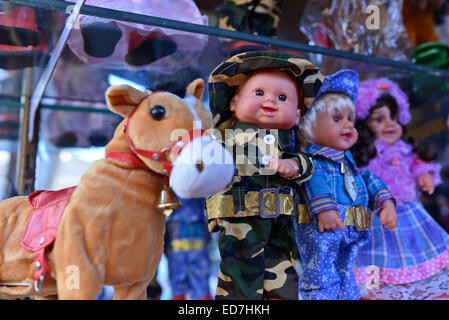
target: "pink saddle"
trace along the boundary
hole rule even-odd
[[[63,213],[76,187],[75,186],[56,191],[51,191],[39,190],[34,192],[28,196],[28,202],[34,209],[29,218],[22,240],[21,245],[26,249],[34,252],[35,256],[35,273],[34,275],[35,283],[34,287],[37,292],[41,292],[45,273],[50,271],[45,256],[45,250],[54,242]]]

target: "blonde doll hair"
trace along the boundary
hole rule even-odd
[[[313,130],[317,120],[317,115],[325,113],[332,115],[335,112],[341,112],[348,107],[351,109],[353,118],[354,118],[354,104],[350,97],[345,94],[336,92],[330,92],[324,94],[314,101],[309,110],[305,115],[301,117],[298,127],[299,129],[300,143],[301,151],[305,152],[309,145],[314,143]]]

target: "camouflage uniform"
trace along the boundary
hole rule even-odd
[[[281,13],[282,0],[224,0],[219,12],[219,28],[235,31],[244,31],[256,35],[271,36],[271,37],[275,36]]]
[[[295,268],[296,254],[292,221],[296,205],[296,188],[303,182],[311,177],[313,170],[311,159],[304,155],[296,153],[294,130],[266,130],[251,124],[236,122],[229,109],[229,103],[239,84],[243,83],[252,71],[268,68],[274,68],[287,72],[303,89],[304,100],[301,107],[304,112],[312,101],[321,84],[322,77],[317,68],[308,61],[293,55],[279,52],[254,51],[233,56],[224,62],[213,71],[209,79],[210,103],[215,126],[222,134],[224,144],[228,150],[233,152],[236,171],[231,186],[206,201],[206,213],[212,227],[217,222],[220,235],[218,242],[221,258],[216,295],[216,299],[298,299],[297,284],[298,280]],[[272,171],[264,168],[267,156],[280,159],[295,158],[300,162],[299,174],[291,179],[284,178]]]

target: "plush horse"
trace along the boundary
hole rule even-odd
[[[95,162],[82,177],[78,186],[58,191],[37,191],[27,197],[21,196],[0,201],[0,296],[7,298],[30,296],[65,299],[94,299],[100,292],[103,285],[114,286],[114,299],[145,299],[145,290],[155,273],[162,254],[165,216],[157,206],[159,193],[170,184],[180,197],[201,197],[218,192],[231,181],[234,170],[233,164],[221,164],[223,158],[232,159],[218,143],[203,131],[211,122],[210,114],[201,102],[205,81],[197,79],[187,86],[185,99],[167,92],[145,93],[128,86],[110,87],[106,92],[106,100],[110,109],[124,117],[106,148],[106,158]],[[207,152],[207,161],[202,161],[202,155],[192,147],[214,144]]]

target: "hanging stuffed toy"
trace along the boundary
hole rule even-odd
[[[68,45],[75,55],[87,64],[110,68],[144,69],[149,67],[153,70],[167,73],[175,71],[196,61],[207,42],[207,35],[135,23],[82,15],[77,26],[72,32],[68,41]],[[102,0],[88,0],[85,4],[119,11],[164,18],[202,25],[208,25],[207,16],[202,16],[194,1],[190,0],[167,1],[147,0],[114,1]]]

